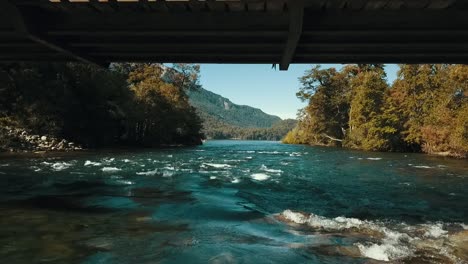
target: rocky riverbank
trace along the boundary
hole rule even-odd
[[[37,135],[30,132],[24,129],[6,126],[4,127],[0,127],[0,152],[27,152],[50,151],[76,151],[84,149],[80,145],[66,140],[48,135]]]

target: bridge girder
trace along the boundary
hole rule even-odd
[[[286,70],[290,63],[468,63],[468,1],[452,0],[293,0],[185,1],[166,1],[136,0],[132,1],[102,0],[77,1],[21,0],[10,1],[2,0],[0,4],[0,61],[80,61],[103,65],[119,61],[175,62],[202,63],[270,63],[279,64],[281,70]]]

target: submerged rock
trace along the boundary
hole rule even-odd
[[[41,253],[41,260],[44,261],[50,261],[55,260],[53,261],[68,259],[72,259],[75,252],[70,246],[62,243],[60,243],[53,241],[48,241],[44,243],[43,244],[43,249]]]
[[[326,245],[322,245],[324,246],[312,247],[308,249],[312,251],[320,254],[332,256],[345,256],[354,258],[358,258],[362,257],[361,253],[358,247],[356,246],[342,246]]]
[[[222,253],[218,255],[213,257],[209,260],[209,263],[214,264],[231,264],[238,263],[238,262],[232,253]]]
[[[464,230],[462,231],[457,233],[450,236],[449,237],[449,242],[453,247],[454,249],[453,254],[459,258],[468,262],[468,230]]]
[[[361,220],[360,219],[343,217],[329,218],[308,213],[286,210],[280,214],[276,215],[276,219],[304,232],[311,232],[315,235],[332,236],[354,240],[353,245],[348,246],[322,245],[310,247],[309,250],[326,255],[368,258],[369,260],[402,263],[465,263],[468,259],[468,231],[452,225],[447,226],[440,223],[429,223],[413,225]]]
[[[99,237],[97,238],[91,239],[85,242],[84,245],[85,246],[91,249],[94,249],[100,251],[108,251],[112,250],[113,246],[113,241],[108,238],[103,237]]]

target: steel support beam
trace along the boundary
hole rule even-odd
[[[61,45],[51,40],[46,39],[42,34],[35,32],[30,27],[20,11],[14,4],[7,0],[2,0],[0,3],[0,8],[3,12],[2,13],[12,21],[15,31],[18,35],[26,38],[32,41],[73,59],[79,61],[92,64],[101,67],[106,67],[107,64],[100,63],[92,59],[82,55],[65,46],[66,45]]]
[[[284,51],[281,60],[279,69],[283,71],[288,70],[290,64],[293,59],[294,55],[302,33],[303,20],[304,14],[304,0],[291,0],[289,3],[289,30],[288,37]]]

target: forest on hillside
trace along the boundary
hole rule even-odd
[[[260,109],[245,105],[239,105],[232,102],[229,99],[200,87],[199,89],[188,91],[189,99],[190,103],[201,112],[223,122],[237,127],[254,128],[268,128],[281,120],[279,117],[265,113]]]
[[[79,63],[14,63],[0,65],[0,149],[10,146],[22,147],[26,142],[20,142],[18,136],[10,133],[19,128],[27,134],[31,131],[36,134],[62,138],[76,142],[85,147],[132,146],[155,146],[179,144],[187,145],[200,144],[202,139],[201,128],[201,121],[188,101],[186,90],[197,88],[199,75],[199,65],[174,64],[172,69],[160,64],[145,64],[125,63],[111,64],[110,70]]]
[[[459,157],[466,157],[468,152],[468,65],[427,64],[423,65],[400,65],[397,80],[391,85],[387,84],[383,65],[377,64],[346,65],[340,70],[333,68],[323,69],[318,66],[307,71],[300,79],[302,86],[297,94],[300,99],[308,102],[307,106],[300,111],[298,124],[284,139],[285,143],[335,146],[374,151],[401,151],[420,152]]]
[[[202,130],[207,139],[228,139],[251,140],[262,140],[279,141],[283,139],[287,133],[293,129],[297,125],[297,120],[291,119],[281,120],[275,123],[270,127],[243,127],[232,125],[202,111],[197,111],[200,117],[203,121],[202,124],[203,128]]]
[[[195,108],[202,121],[202,130],[207,139],[230,139],[253,140],[270,140],[279,141],[296,125],[297,121],[292,119],[284,120],[276,116],[265,113],[260,109],[245,105],[240,105],[233,103],[227,98],[204,89],[201,87],[197,89],[188,90],[189,101]]]

